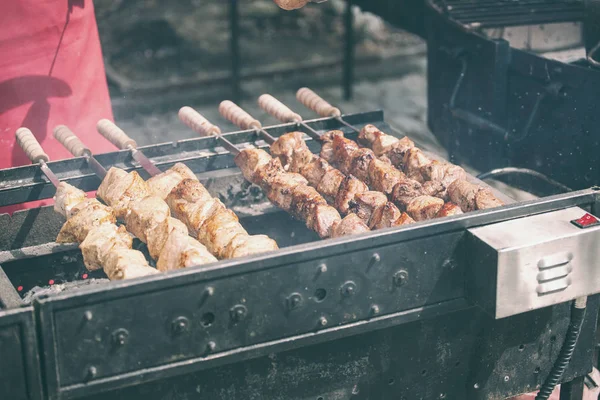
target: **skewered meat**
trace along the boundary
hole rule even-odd
[[[215,207],[223,206],[221,202],[213,198],[203,185],[198,180],[192,179],[183,179],[171,192],[166,198],[166,202],[173,215],[184,223],[192,234],[197,234],[199,228],[206,219],[213,212]]]
[[[131,203],[130,211],[125,218],[125,222],[128,230],[135,236],[145,243],[147,243],[147,232],[151,231],[153,227],[157,225],[171,215],[168,205],[161,198],[154,196],[149,196],[141,200]]]
[[[336,169],[332,167],[325,174],[322,179],[319,183],[317,187],[317,191],[322,194],[329,204],[334,204],[338,192],[343,181],[345,177],[343,173]]]
[[[335,158],[334,157],[334,147],[332,142],[330,141],[326,141],[328,142],[324,142],[321,148],[320,157],[326,161],[330,163],[333,163]]]
[[[381,157],[385,155],[394,165],[398,165],[397,161],[402,162],[407,151],[414,146],[414,142],[407,137],[400,139],[390,135],[385,134],[373,125],[366,125],[361,131],[358,138],[358,142],[372,149],[377,157]]]
[[[396,225],[394,226],[401,226],[415,223],[415,220],[412,218],[405,212],[403,212],[400,218],[396,221]]]
[[[422,188],[423,194],[428,195],[433,197],[437,197],[446,200],[447,198],[447,188],[442,182],[438,181],[427,181],[423,183]]]
[[[434,160],[421,168],[421,174],[426,181],[435,181],[440,183],[447,187],[456,180],[460,179],[465,180],[466,178],[466,173],[464,169],[458,166],[446,162],[442,162]]]
[[[116,223],[116,219],[112,209],[102,204],[97,199],[87,199],[76,206],[78,212],[68,219],[61,229],[56,240],[59,243],[82,243],[90,231],[90,230],[103,224],[112,224]]]
[[[369,167],[372,161],[376,159],[375,155],[371,149],[362,148],[357,150],[352,154],[352,158],[349,170],[355,177],[368,185],[370,184],[369,171]]]
[[[54,197],[54,211],[59,213],[67,218],[67,219],[71,217],[71,209],[76,205],[82,202],[86,199],[86,194],[82,190],[78,189],[73,186],[63,182],[61,182],[57,188],[56,193]]]
[[[246,234],[238,234],[232,239],[227,247],[224,257],[227,258],[236,258],[277,250],[278,248],[277,243],[272,239],[265,235],[256,235],[250,236]]]
[[[387,196],[381,192],[375,191],[367,191],[356,195],[350,203],[350,211],[357,215],[362,221],[368,224],[374,211],[383,206],[388,202]]]
[[[430,163],[431,161],[420,149],[416,148],[410,148],[406,153],[404,160],[404,171],[407,176],[418,181],[422,183],[425,181],[425,177],[423,175],[422,168]]]
[[[297,173],[307,164],[312,160],[313,155],[303,138],[303,132],[289,132],[291,133],[284,134],[273,143],[270,148],[271,155],[278,158],[281,162],[284,170]]]
[[[181,163],[177,163],[170,169],[147,180],[147,184],[152,194],[159,196],[162,200],[166,199],[170,192],[185,179],[197,180],[195,175],[188,167]]]
[[[310,162],[308,163],[301,169],[299,173],[307,179],[309,185],[316,187],[318,186],[327,171],[332,168],[329,163],[322,158],[314,155]]]
[[[341,220],[341,216],[336,209],[330,206],[322,204],[320,204],[312,208],[306,221],[307,227],[315,232],[322,238],[332,237],[333,232],[333,227]]]
[[[179,233],[187,234],[188,230],[184,223],[177,219],[172,217],[168,217],[163,221],[155,226],[149,231],[146,233],[147,239],[147,244],[150,255],[154,260],[158,260],[167,240],[174,231],[181,232]]]
[[[438,198],[433,197],[429,196],[420,196],[415,198],[408,204],[407,209],[407,213],[416,221],[422,221],[432,219],[437,215],[444,205],[444,201]]]
[[[392,198],[394,202],[400,209],[405,211],[407,208],[409,203],[415,198],[420,196],[424,194],[424,189],[420,183],[411,179],[407,178],[395,185],[392,194]]]
[[[498,207],[503,205],[503,202],[496,198],[490,190],[464,180],[457,180],[448,187],[448,191],[451,201],[460,206],[463,211],[470,211],[486,209]]]
[[[275,205],[285,210],[290,210],[293,199],[293,191],[295,187],[302,187],[306,186],[307,182],[305,178],[298,174],[292,173],[287,173],[280,171],[281,172],[265,180],[267,194],[267,198]]]
[[[504,205],[504,203],[495,197],[491,190],[486,188],[480,188],[475,197],[475,205],[477,210],[481,210],[499,207]]]
[[[376,159],[369,164],[369,178],[371,187],[384,193],[389,196],[397,184],[406,180],[406,176],[392,165],[380,160]]]
[[[367,185],[351,175],[347,175],[342,181],[339,187],[335,202],[335,206],[343,215],[347,214],[350,210],[350,204],[355,198],[357,194],[363,193],[368,191]]]
[[[104,270],[109,279],[114,280],[130,279],[155,274],[159,272],[155,269],[149,267],[143,254],[136,250],[121,248],[116,248],[108,254],[104,263]]]
[[[436,217],[440,218],[450,216],[463,214],[463,212],[460,207],[455,204],[449,202],[445,204],[444,205],[437,214]]]
[[[124,219],[129,210],[129,203],[133,201],[139,200],[151,194],[145,181],[134,171],[128,174],[125,170],[114,168],[110,168],[98,189],[97,196],[103,200],[106,204],[110,205],[119,219]]]
[[[382,229],[391,227],[396,225],[396,221],[400,219],[402,215],[402,213],[393,203],[387,202],[383,206],[376,209],[373,214],[369,223],[369,229]]]
[[[340,221],[336,222],[332,228],[332,233],[331,237],[335,238],[348,235],[361,234],[359,233],[369,232],[370,230],[366,224],[355,214],[350,214],[344,218]]]
[[[132,245],[132,237],[126,230],[124,226],[117,226],[113,224],[103,224],[96,228],[91,230],[82,242],[79,247],[81,249],[86,267],[90,271],[102,269],[104,261],[112,250],[116,248],[131,249]]]
[[[333,131],[330,135],[333,145],[333,157],[342,173],[347,174],[351,173],[351,169],[353,160],[353,153],[360,149],[359,148],[358,144],[352,140],[346,139],[341,131]]]
[[[262,149],[248,149],[242,150],[239,154],[235,156],[234,160],[236,164],[240,169],[245,179],[254,184],[259,184],[260,180],[255,177],[256,172],[272,160],[271,156]]]
[[[298,219],[306,221],[314,208],[319,205],[327,205],[325,199],[321,196],[317,190],[305,184],[293,187],[292,192],[292,201],[289,209],[291,214]]]
[[[198,238],[201,242],[206,244],[209,251],[220,258],[224,257],[228,245],[235,236],[239,234],[247,234],[246,230],[239,224],[239,220],[234,212],[224,207],[219,209],[204,221],[198,233]]]
[[[160,271],[167,271],[210,263],[218,261],[206,248],[197,241],[188,235],[187,232],[183,233],[175,230],[168,238],[162,250],[157,263],[157,269]]]

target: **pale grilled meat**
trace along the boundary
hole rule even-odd
[[[316,187],[318,186],[327,171],[333,168],[329,163],[322,158],[318,156],[313,156],[310,162],[305,165],[299,172],[303,176],[307,179],[309,185]]]
[[[271,251],[278,250],[278,245],[274,240],[265,235],[256,235],[250,236],[246,234],[237,234],[231,241],[226,250],[225,257],[229,259],[248,256]]]
[[[431,196],[440,198],[447,201],[447,187],[442,182],[438,181],[427,181],[422,184],[422,188],[423,194]]]
[[[395,185],[392,194],[391,198],[395,204],[399,207],[400,210],[406,211],[409,203],[415,198],[425,194],[422,185],[418,182],[411,179],[407,178]]]
[[[167,271],[210,263],[218,261],[202,244],[185,233],[174,231],[168,238],[162,250],[157,263],[157,269],[160,271]]]
[[[129,279],[151,275],[159,273],[156,269],[149,267],[147,262],[143,254],[136,250],[124,248],[116,248],[109,252],[104,263],[104,271],[110,280],[120,280]]]
[[[444,200],[430,196],[420,196],[415,198],[408,204],[407,209],[407,213],[416,221],[422,221],[431,219],[435,218],[438,213],[444,205]]]
[[[147,180],[147,184],[152,194],[157,196],[164,200],[171,192],[175,187],[185,179],[197,180],[195,175],[188,167],[181,163],[177,163],[173,167],[166,171]]]
[[[365,148],[360,148],[353,153],[349,171],[353,175],[358,179],[368,185],[370,185],[369,167],[372,161],[376,159],[376,157],[373,151],[369,149]]]
[[[198,230],[202,223],[210,213],[211,208],[220,205],[213,198],[203,185],[198,180],[192,179],[184,179],[170,192],[166,199],[166,202],[172,214],[186,225],[191,233],[197,234]]]
[[[65,222],[59,233],[56,242],[61,243],[79,243],[83,242],[91,230],[104,224],[116,224],[116,218],[113,209],[102,204],[97,199],[87,199],[77,205],[79,211]]]
[[[71,185],[64,182],[61,182],[57,188],[56,193],[54,197],[54,211],[57,212],[67,218],[67,219],[71,217],[71,211],[73,207],[82,202],[87,198],[86,193],[79,189]]]
[[[333,151],[333,158],[342,173],[347,174],[351,173],[351,169],[353,160],[352,154],[360,149],[357,143],[351,140],[345,138],[341,131],[332,135]]]
[[[321,158],[330,163],[333,163],[335,158],[334,155],[334,147],[332,142],[328,141],[323,143],[321,148],[320,155]]]
[[[403,213],[391,202],[387,202],[384,205],[376,209],[372,215],[369,224],[369,229],[382,229],[391,227],[396,225],[396,221],[400,219]]]
[[[312,209],[318,205],[327,205],[327,203],[321,194],[315,189],[305,184],[306,185],[297,185],[292,190],[292,201],[289,208],[292,215],[293,216],[300,220],[306,221],[311,212]]]
[[[383,206],[389,201],[386,195],[377,191],[367,191],[356,195],[350,203],[350,211],[357,215],[364,222],[368,224],[374,211]]]
[[[234,160],[236,164],[240,169],[245,179],[254,184],[259,184],[260,180],[255,175],[256,172],[273,159],[266,151],[259,149],[253,148],[251,149],[245,149],[235,156]]]
[[[442,183],[446,188],[453,182],[459,179],[464,180],[467,178],[465,170],[458,166],[445,162],[434,160],[425,165],[421,169],[422,176],[427,181],[434,181]]]
[[[147,245],[150,255],[153,259],[158,260],[165,244],[168,238],[176,231],[184,234],[188,234],[188,230],[185,224],[176,218],[168,217],[146,233],[147,239]]]
[[[337,222],[341,221],[341,217],[338,211],[334,208],[325,204],[320,204],[310,209],[309,215],[306,221],[307,227],[317,233],[322,238],[332,237],[333,232],[333,228]]]
[[[136,171],[128,173],[125,171],[114,167],[109,169],[106,176],[103,180],[97,191],[97,196],[113,209],[118,219],[124,219],[129,210],[129,204],[134,201],[140,200],[151,194],[147,184],[139,175]]]
[[[350,210],[350,205],[352,201],[354,201],[356,195],[369,191],[367,185],[359,180],[355,177],[351,175],[347,175],[342,181],[339,188],[335,201],[335,206],[340,212],[343,215],[347,214]]]
[[[267,198],[275,205],[284,210],[289,211],[291,207],[293,199],[293,191],[295,187],[307,187],[307,180],[299,174],[291,173],[280,171],[279,173],[269,179],[266,183]]]
[[[131,204],[130,211],[125,218],[125,222],[128,230],[135,236],[145,243],[147,243],[147,232],[170,216],[170,211],[168,205],[160,198],[156,196],[149,196],[141,200]]]
[[[132,238],[123,225],[119,227],[113,224],[104,224],[90,231],[82,242],[79,247],[81,249],[86,267],[90,271],[102,269],[105,261],[110,252],[117,248],[131,249],[132,245]]]
[[[495,197],[491,190],[487,188],[480,188],[475,197],[475,205],[477,210],[481,210],[493,208],[500,207],[504,205],[504,203]]]
[[[400,139],[382,132],[378,128],[373,125],[366,125],[361,131],[358,138],[359,143],[372,149],[377,157],[385,156],[395,165],[397,165],[395,161],[403,162],[405,153],[411,148],[414,147],[414,143],[407,137]]]
[[[403,212],[400,218],[396,221],[396,225],[394,226],[400,226],[412,224],[416,222],[413,218],[412,218],[405,212]]]
[[[423,174],[423,167],[429,164],[431,161],[420,149],[416,148],[412,148],[408,150],[404,158],[404,171],[407,176],[418,181],[422,183],[426,180]]]
[[[326,172],[321,181],[316,188],[318,192],[322,194],[329,204],[334,204],[336,198],[343,180],[345,177],[343,173],[333,167]]]
[[[374,189],[382,192],[389,196],[392,193],[394,188],[397,184],[406,180],[406,176],[392,165],[380,160],[376,159],[369,164],[369,172],[370,186]]]
[[[271,156],[279,158],[285,171],[298,173],[307,164],[312,160],[313,155],[304,140],[302,132],[290,132],[279,137],[270,147]]]
[[[369,227],[355,214],[349,214],[341,220],[334,223],[332,229],[332,233],[331,237],[335,238],[343,236],[352,235],[368,232],[370,231]]]
[[[459,206],[453,203],[449,202],[445,204],[444,205],[437,214],[436,217],[440,218],[442,217],[446,217],[450,216],[463,214],[463,212]]]
[[[219,258],[223,258],[226,253],[227,246],[236,235],[241,234],[248,235],[245,229],[239,223],[239,219],[233,211],[225,208],[221,208],[208,218],[199,230],[198,237],[201,242],[206,244],[208,250]]]

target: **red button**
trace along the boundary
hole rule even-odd
[[[581,228],[587,228],[593,226],[599,225],[600,221],[594,216],[588,213],[587,212],[584,216],[579,219],[570,221],[573,223],[573,224]]]

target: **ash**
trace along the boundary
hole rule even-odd
[[[57,294],[62,292],[101,284],[105,284],[109,282],[109,279],[103,278],[98,279],[90,279],[79,281],[69,282],[47,286],[41,287],[37,286],[26,292],[23,298],[23,304],[27,305],[32,303],[34,299],[40,296],[50,295]]]

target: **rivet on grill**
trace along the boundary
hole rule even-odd
[[[84,320],[89,321],[91,321],[93,318],[93,314],[90,310],[84,312]]]
[[[408,279],[408,272],[404,270],[400,270],[394,274],[393,280],[395,285],[398,287],[404,286],[407,283]]]
[[[319,265],[317,271],[319,273],[323,273],[327,272],[328,269],[327,268],[326,264],[323,263]]]
[[[378,305],[372,305],[371,308],[371,313],[374,315],[376,315],[380,313],[380,309]]]
[[[207,352],[211,352],[215,350],[216,346],[216,343],[213,341],[209,341],[207,344],[207,349],[206,347]]]
[[[238,304],[231,309],[230,312],[231,319],[235,322],[239,322],[245,319],[247,315],[247,309],[244,305]]]
[[[173,333],[176,334],[181,334],[188,330],[189,326],[189,322],[188,318],[182,316],[174,319],[171,324]]]
[[[287,299],[287,306],[289,310],[293,310],[299,308],[302,304],[303,302],[303,298],[301,294],[297,293],[292,293]]]
[[[93,379],[97,374],[97,369],[95,366],[91,366],[87,369],[87,373],[86,378],[89,379]]]
[[[367,268],[367,271],[371,269],[374,265],[380,262],[380,256],[378,253],[374,253],[369,261]]]
[[[319,325],[322,326],[326,326],[328,324],[328,320],[324,317],[320,317],[319,320]]]
[[[205,289],[205,295],[208,297],[212,296],[214,293],[214,288],[210,286]]]
[[[351,281],[347,281],[342,285],[341,290],[342,294],[347,297],[354,295],[357,289],[355,282]]]
[[[121,346],[125,345],[127,341],[129,334],[129,332],[125,329],[116,329],[112,334],[113,341],[116,345]]]

